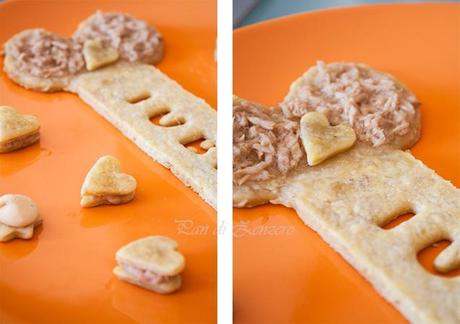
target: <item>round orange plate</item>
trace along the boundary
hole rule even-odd
[[[393,74],[415,92],[422,104],[423,128],[422,138],[412,151],[414,155],[445,178],[460,186],[460,42],[460,4],[408,4],[404,5],[381,5],[318,11],[279,19],[236,30],[234,34],[234,93],[244,98],[268,105],[275,105],[283,99],[291,83],[318,60],[362,62],[383,71]],[[400,323],[405,321],[401,314],[376,293],[370,284],[315,233],[301,222],[293,210],[279,206],[264,206],[259,208],[235,210],[236,238],[234,242],[234,291],[236,323],[378,323]],[[275,232],[271,226],[281,226]]]
[[[32,197],[37,203],[44,222],[32,240],[16,240],[0,244],[0,323],[19,323],[23,322],[52,323],[84,322],[89,323],[214,323],[216,319],[216,259],[216,238],[212,233],[216,223],[216,212],[172,175],[170,171],[156,163],[77,97],[68,93],[43,94],[26,90],[11,82],[2,71],[0,75],[0,105],[14,106],[21,112],[37,115],[42,122],[41,143],[14,153],[0,155],[0,193],[21,193]],[[216,30],[216,1],[55,1],[8,1],[0,5],[0,44],[24,28],[40,27],[69,37],[80,22],[97,10],[125,12],[149,22],[163,33],[166,47],[165,58],[157,67],[196,95],[203,98],[212,106],[216,106],[216,65],[214,61]],[[117,280],[112,273],[115,262],[114,255],[118,248],[132,240],[149,235],[167,235],[178,241],[180,251],[185,255],[187,264],[183,276],[183,288],[173,295],[160,295]],[[106,154],[116,156],[122,162],[122,170],[134,176],[139,181],[135,200],[125,205],[83,209],[79,207],[80,188],[86,174],[98,157]],[[178,227],[181,220],[186,220],[202,230],[191,233],[188,229],[181,232]]]

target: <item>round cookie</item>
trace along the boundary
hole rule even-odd
[[[100,40],[106,45],[110,46],[118,50],[121,59],[132,62],[137,61],[152,64],[158,63],[163,57],[164,47],[162,35],[154,28],[148,25],[145,21],[120,13],[104,13],[99,11],[82,22],[81,22],[72,37],[75,41],[82,44],[86,41],[91,40]]]
[[[84,67],[84,63],[80,46],[72,41],[61,37],[45,30],[37,28],[25,30],[17,34],[7,41],[4,46],[4,52],[5,56],[4,65],[4,70],[13,81],[26,88],[39,91],[48,92],[60,91],[67,88],[74,74],[80,72]]]
[[[291,84],[289,91],[281,105],[284,114],[289,118],[301,118],[306,112],[317,111],[324,113],[332,125],[347,124],[353,127],[359,140],[377,146],[388,144],[396,148],[407,149],[413,146],[419,140],[421,129],[421,116],[418,101],[413,93],[404,85],[389,74],[377,71],[364,64],[344,63],[337,63],[325,64],[319,61],[316,66],[312,67],[303,75]]]

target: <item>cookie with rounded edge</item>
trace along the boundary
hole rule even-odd
[[[85,179],[81,189],[81,201],[80,203],[82,207],[92,207],[105,204],[114,205],[122,204],[131,201],[134,197],[135,190],[137,186],[135,178],[130,175],[120,172],[121,166],[119,160],[111,156],[103,156],[97,160],[95,164],[90,170]]]
[[[31,145],[39,141],[40,137],[40,124],[39,120],[36,116],[28,115],[23,115],[17,112],[13,107],[5,106],[0,106],[0,153],[5,153],[17,150]]]
[[[408,149],[415,145],[421,136],[421,115],[419,107],[419,102],[415,102],[414,114],[410,124],[410,129],[406,134],[393,136],[391,140],[388,144],[393,147],[403,149]],[[318,65],[316,65],[309,68],[302,76],[297,79],[290,85],[288,93],[280,105],[284,111],[291,101],[297,100],[302,103],[304,100],[298,97],[298,91],[305,87],[312,85],[319,73]],[[359,63],[352,63],[336,62],[325,65],[336,64],[349,64],[376,74],[393,82],[398,91],[404,92],[416,99],[415,94],[405,85],[390,74],[376,70],[365,64]],[[362,141],[356,129],[355,130],[358,140]],[[321,105],[317,105],[315,109],[323,107]],[[373,144],[368,140],[364,140],[370,144]],[[297,113],[297,109],[293,109]]]
[[[42,221],[39,215],[37,206],[33,200],[26,196],[14,194],[6,194],[0,197],[0,242],[5,242],[16,238],[29,239],[33,236],[34,228],[41,225]]]
[[[104,44],[109,45],[117,50],[122,60],[134,62],[135,61],[151,64],[159,63],[162,59],[164,54],[164,43],[162,34],[146,22],[123,13],[97,11],[97,12],[81,22],[72,36],[75,41],[82,43],[88,40],[101,40]],[[140,48],[142,53],[138,54]],[[129,33],[125,32],[129,29]]]
[[[113,271],[116,276],[120,279],[147,289],[161,293],[170,293],[178,290],[181,286],[182,281],[180,273],[182,272],[185,266],[185,259],[183,255],[177,251],[177,242],[167,237],[161,236],[150,236],[132,242],[119,249],[116,254],[116,260],[118,264]]]
[[[4,61],[3,68],[10,79],[25,88],[43,92],[53,92],[66,90],[74,76],[71,72],[67,75],[55,76],[40,76],[32,74],[30,71],[25,71],[17,56],[13,54],[11,49],[19,42],[24,42],[26,39],[34,37],[34,35],[39,34],[49,36],[61,40],[68,41],[59,36],[40,28],[36,28],[32,29],[27,29],[16,34],[7,41],[4,45],[4,52],[5,56]],[[36,53],[32,55],[39,55]]]

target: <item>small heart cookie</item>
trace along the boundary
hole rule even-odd
[[[116,259],[118,264],[113,271],[116,276],[120,279],[147,289],[164,294],[174,292],[180,288],[182,281],[180,273],[182,272],[185,266],[185,259],[183,255],[177,251],[177,242],[167,237],[161,236],[150,236],[130,243],[118,250],[116,254]]]
[[[14,108],[6,106],[0,106],[0,153],[4,153],[14,151],[31,145],[39,141],[40,137],[39,128],[40,130],[40,123],[37,117],[30,115],[23,115],[18,113]]]
[[[80,203],[82,207],[92,207],[104,204],[110,204],[115,205],[125,203],[130,201],[134,198],[134,194],[137,184],[136,179],[127,174],[120,172],[120,163],[115,157],[109,156],[104,156],[98,159],[87,175],[81,189],[81,201]]]
[[[87,70],[92,71],[97,69],[101,67],[117,61],[119,57],[119,53],[115,48],[108,46],[104,46],[101,40],[88,40],[84,42],[83,50],[83,54]]]
[[[304,115],[300,121],[300,136],[305,150],[307,154],[307,161],[310,166],[314,166],[339,153],[346,151],[353,145],[356,140],[356,136],[353,128],[343,124],[335,126],[330,126],[327,117],[321,113],[317,112],[311,112]]]
[[[34,228],[42,223],[42,221],[39,216],[38,209],[33,200],[26,196],[11,194],[7,194],[0,197],[0,242],[5,242],[16,238],[29,239],[33,236]]]

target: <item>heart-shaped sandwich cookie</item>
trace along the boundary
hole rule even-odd
[[[23,115],[18,113],[14,108],[6,106],[0,106],[0,153],[4,153],[14,151],[31,145],[40,140],[40,124],[37,117],[30,115]]]
[[[5,242],[16,238],[29,239],[33,236],[34,228],[42,223],[39,216],[38,209],[33,200],[26,196],[11,194],[0,196],[0,242]]]
[[[343,124],[335,126],[330,126],[327,117],[321,113],[317,112],[311,112],[304,115],[300,121],[300,136],[305,150],[307,154],[307,161],[310,166],[314,166],[339,153],[346,151],[353,145],[356,140],[356,136],[353,128]]]
[[[87,175],[81,190],[81,201],[80,203],[82,207],[92,207],[104,204],[108,204],[115,205],[125,203],[130,201],[134,198],[134,194],[137,184],[136,179],[127,174],[120,172],[120,163],[115,157],[109,156],[104,156],[98,159]]]
[[[114,48],[109,46],[105,46],[101,40],[88,40],[84,42],[83,50],[83,54],[87,70],[92,71],[109,64],[114,62],[118,60],[119,56],[118,51]]]
[[[150,236],[130,243],[118,250],[116,254],[116,260],[118,264],[113,271],[119,279],[162,294],[171,293],[177,290],[181,287],[182,280],[180,274],[183,270],[185,266],[185,260],[183,255],[177,251],[177,243],[173,240],[167,237],[159,236]]]

